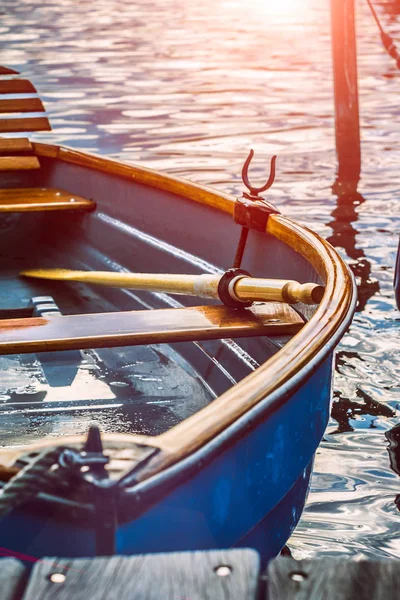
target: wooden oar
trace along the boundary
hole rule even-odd
[[[138,290],[196,296],[204,298],[220,298],[218,288],[222,276],[218,274],[191,275],[171,274],[123,273],[96,271],[81,271],[62,269],[39,269],[23,271],[19,275],[35,278],[66,281],[72,281]],[[306,304],[317,304],[321,301],[325,287],[312,283],[301,284],[295,281],[287,280],[254,278],[241,275],[233,279],[226,290],[233,300],[237,300],[241,302],[268,301],[292,303],[302,302]]]

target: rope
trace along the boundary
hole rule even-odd
[[[380,32],[382,42],[384,47],[388,53],[396,62],[396,66],[400,69],[400,57],[393,39],[390,35],[385,32],[377,14],[371,0],[366,0],[369,7],[375,20]]]
[[[59,480],[58,473],[50,470],[53,465],[57,463],[59,456],[65,449],[65,447],[59,447],[41,454],[33,461],[27,465],[4,486],[0,493],[0,519],[4,518],[10,511],[17,508],[22,504],[29,501],[33,498],[40,492],[47,492],[54,489],[55,482]]]

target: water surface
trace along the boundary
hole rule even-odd
[[[342,554],[400,558],[400,542],[397,534],[400,514],[394,500],[400,492],[400,477],[391,469],[385,434],[399,423],[400,393],[399,313],[395,309],[392,285],[394,259],[400,226],[400,107],[400,73],[381,47],[377,29],[364,2],[358,9],[360,107],[361,111],[363,167],[358,199],[351,205],[340,204],[331,190],[336,171],[328,0],[204,0],[198,3],[176,0],[2,0],[0,30],[2,43],[1,64],[13,67],[34,82],[46,103],[54,130],[52,141],[160,169],[236,194],[241,194],[240,169],[250,147],[256,151],[251,177],[261,182],[268,177],[270,155],[278,154],[277,181],[267,196],[287,215],[305,223],[336,245],[355,273],[359,289],[359,307],[352,326],[338,349],[332,418],[317,456],[311,491],[303,517],[289,544],[296,557]],[[385,27],[400,42],[399,2],[376,5]],[[46,139],[46,134],[37,134],[35,139]]]

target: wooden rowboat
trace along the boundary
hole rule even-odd
[[[1,294],[0,298],[1,442],[0,547],[30,556],[84,556],[239,546],[257,547],[265,560],[279,552],[299,519],[305,501],[314,454],[328,421],[334,349],[351,321],[356,293],[348,268],[335,250],[315,233],[283,216],[259,198],[254,189],[242,200],[162,173],[61,147],[14,137],[0,140]],[[0,133],[49,129],[46,117],[1,118]],[[1,94],[33,93],[30,82],[7,76],[0,84]],[[0,100],[0,111],[38,112],[41,105],[31,99],[17,101]],[[219,299],[197,298],[187,292],[206,296],[232,294],[239,304],[227,307]],[[241,267],[255,277],[230,272],[240,237]],[[62,267],[82,273],[42,272],[36,270]],[[276,278],[301,282],[303,286],[263,281]],[[101,425],[102,441],[97,429],[88,427],[93,420]],[[91,271],[102,271],[96,285]],[[250,306],[240,304],[249,299],[259,300]],[[219,283],[226,271],[223,294]],[[169,273],[164,279],[153,274]]]

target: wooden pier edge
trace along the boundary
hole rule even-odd
[[[270,562],[263,573],[260,567],[261,562],[257,553],[251,549],[233,549],[143,555],[69,559],[61,558],[44,558],[37,562],[30,573],[27,567],[14,558],[0,558],[0,580],[1,600],[93,600],[394,600],[400,597],[400,560],[353,560],[349,557],[297,560],[287,557],[280,557]]]

